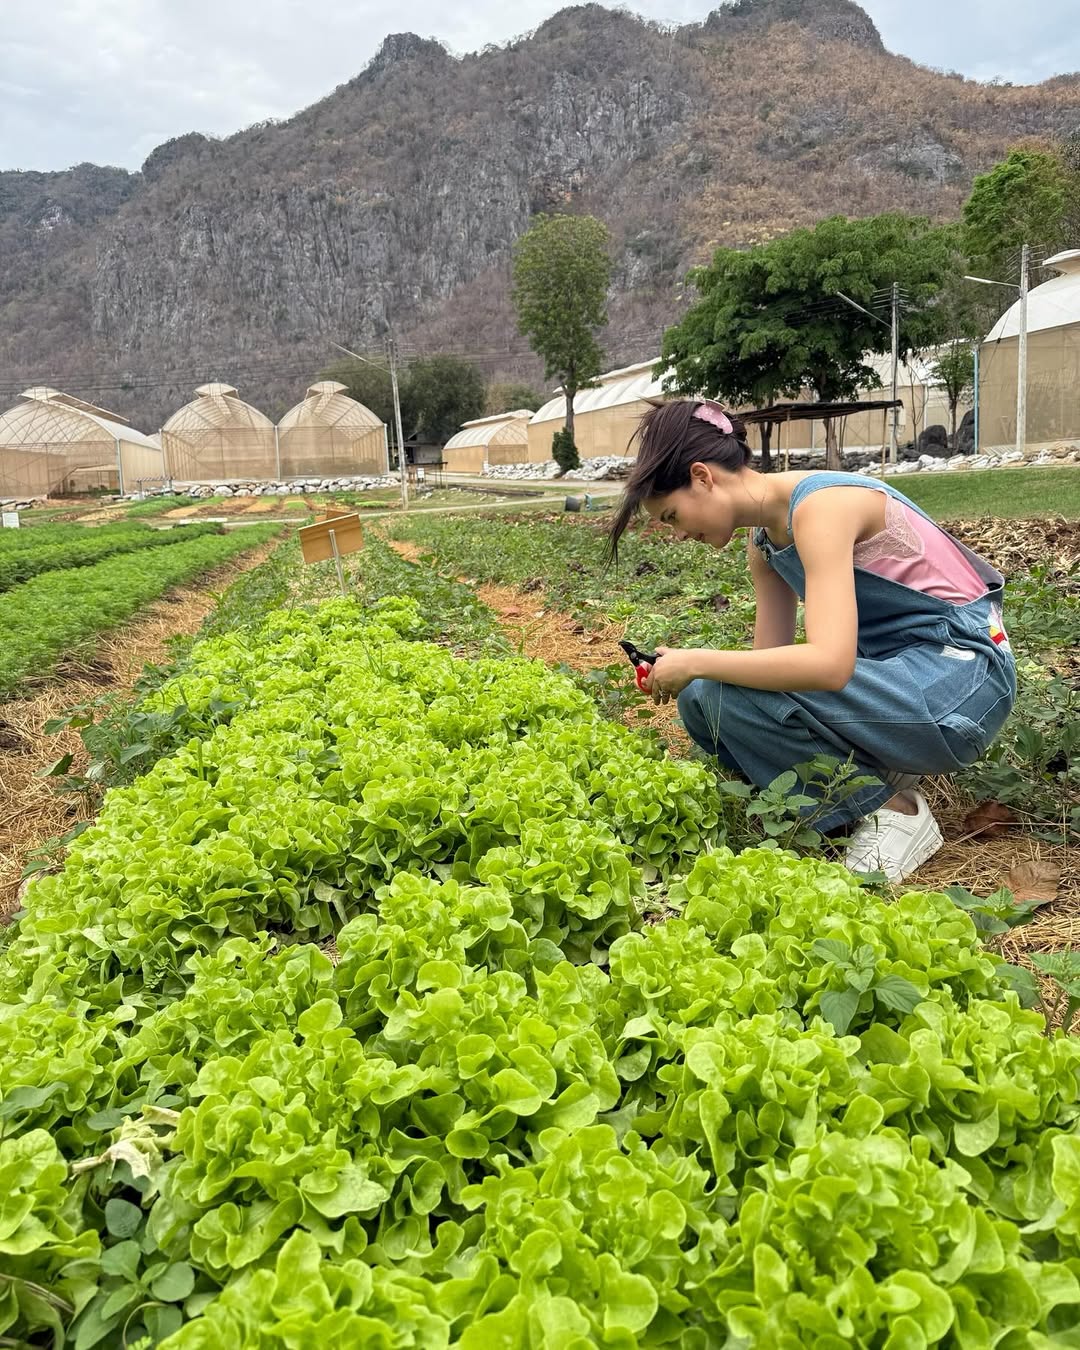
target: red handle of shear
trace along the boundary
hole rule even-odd
[[[639,651],[633,643],[627,640],[622,640],[619,644],[635,669],[636,685],[641,692],[648,692],[645,682],[649,679],[652,668],[657,659],[656,655]]]

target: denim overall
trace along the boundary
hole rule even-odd
[[[678,696],[679,713],[690,736],[706,750],[762,788],[782,773],[821,754],[854,761],[860,770],[881,780],[851,796],[816,824],[824,831],[871,814],[903,786],[926,774],[952,773],[980,759],[1005,722],[1016,695],[1015,662],[1001,627],[1002,575],[956,539],[954,541],[988,587],[985,596],[960,606],[855,567],[855,591],[858,614],[857,660],[853,676],[840,691],[780,692],[696,679]],[[888,484],[845,473],[817,472],[800,481],[791,493],[788,534],[795,509],[812,492],[836,486],[859,487],[887,493],[928,519],[923,511]],[[804,600],[805,574],[795,544],[778,550],[759,527],[753,539],[768,565]]]

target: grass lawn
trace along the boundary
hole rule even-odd
[[[1000,518],[1017,518],[1059,514],[1072,518],[1080,517],[1080,467],[1043,467],[903,476],[887,480],[935,518],[948,518],[990,515]]]

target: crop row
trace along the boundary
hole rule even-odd
[[[604,569],[605,536],[602,518],[524,516],[521,520],[470,519],[432,514],[394,525],[399,534],[430,550],[440,568],[485,582],[514,585],[544,595],[546,602],[577,615],[586,623],[599,617],[624,621],[635,640],[647,650],[659,642],[700,646],[729,645],[745,640],[752,628],[752,592],[744,548],[735,544],[721,553],[691,542],[678,542],[667,530],[633,529],[621,540],[618,567]]]
[[[218,531],[217,525],[193,525],[173,530],[159,530],[137,525],[106,526],[99,529],[83,529],[80,535],[58,542],[0,552],[0,593],[45,572],[89,565],[108,557],[154,547],[167,547]]]
[[[242,529],[227,535],[205,534],[165,547],[142,549],[81,567],[43,573],[0,595],[0,696],[11,694],[27,675],[45,672],[63,652],[121,622],[174,585],[181,584],[271,537],[278,527],[262,526]]]
[[[1080,1048],[1019,1007],[965,915],[941,895],[909,894],[886,906],[837,866],[769,851],[711,848],[718,806],[704,766],[664,760],[645,739],[606,721],[566,679],[532,662],[465,658],[417,638],[429,625],[414,602],[384,598],[365,611],[347,600],[271,615],[260,633],[207,639],[151,699],[189,721],[190,738],[130,787],[114,790],[57,875],[36,880],[0,964],[0,1337],[45,1346],[69,1333],[78,1350],[147,1336],[171,1350],[233,1346],[686,1347],[1050,1346],[1075,1343],[1080,1330]]]

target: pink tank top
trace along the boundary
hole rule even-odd
[[[884,530],[855,546],[852,558],[856,567],[956,605],[964,605],[986,594],[987,587],[974,568],[948,535],[928,520],[886,492],[886,522]]]

